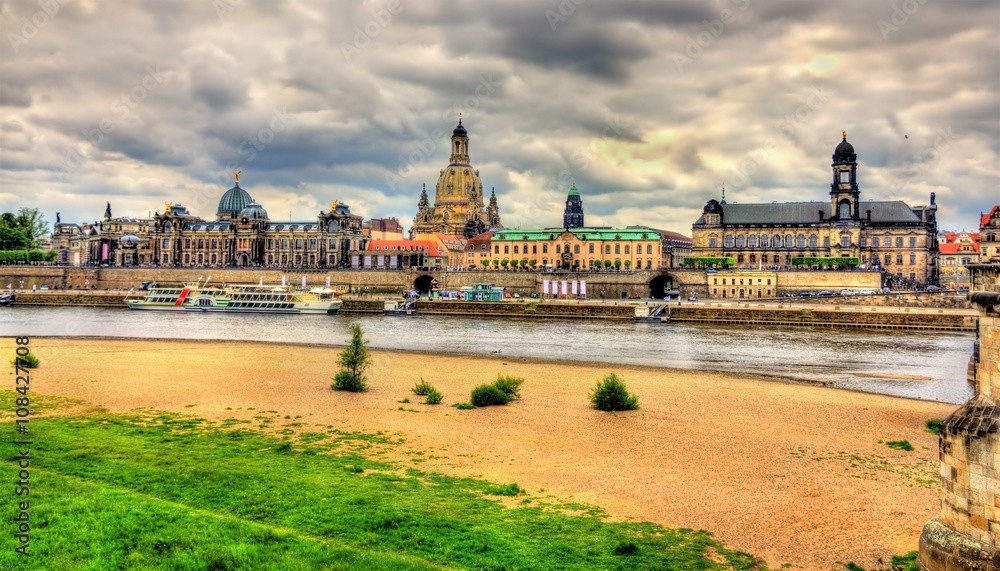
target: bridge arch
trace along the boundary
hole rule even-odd
[[[677,297],[679,294],[674,276],[667,274],[661,274],[652,278],[648,283],[650,297],[656,299],[662,299],[665,297]]]
[[[423,295],[428,294],[431,290],[433,285],[436,281],[431,275],[423,274],[415,278],[413,282],[413,290]]]

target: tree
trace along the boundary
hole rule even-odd
[[[27,208],[21,207],[15,217],[15,226],[22,231],[28,239],[28,248],[36,248],[40,246],[42,237],[47,233],[48,225],[44,218],[37,208]]]
[[[520,266],[523,268],[527,267],[529,260],[526,258],[522,258],[520,261]]]
[[[345,390],[353,392],[362,392],[367,391],[367,383],[364,372],[371,363],[370,351],[367,347],[369,342],[363,338],[363,334],[360,324],[354,323],[352,327],[352,338],[349,345],[340,353],[338,361],[341,369],[334,378],[330,388],[334,390]]]
[[[622,263],[620,259],[616,259],[614,262],[614,266],[616,269],[617,270],[621,268]]]
[[[496,268],[499,266],[500,262],[500,260],[498,259],[493,259],[492,262],[493,267]]]
[[[487,268],[490,264],[490,260],[486,259],[482,259],[484,260],[481,260],[481,263],[484,268]]]
[[[532,269],[534,269],[537,265],[537,260],[533,259],[531,260],[529,260],[529,264]]]
[[[631,265],[631,260],[625,260],[624,263],[625,269],[628,270],[630,269]]]
[[[500,265],[504,268],[506,269],[508,266],[510,262],[509,261],[507,258],[505,258],[500,261]]]
[[[616,411],[635,410],[639,408],[638,398],[633,394],[628,392],[623,380],[612,371],[601,380],[591,392],[590,399],[592,407],[604,411]]]
[[[603,264],[606,269],[609,269],[612,265],[612,261],[610,260],[604,260]]]

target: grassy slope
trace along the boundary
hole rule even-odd
[[[32,557],[29,561],[13,553],[12,525],[4,522],[0,542],[0,569],[407,569],[742,569],[756,566],[752,556],[726,549],[704,531],[673,530],[647,523],[607,523],[597,509],[584,509],[584,515],[566,515],[562,510],[586,508],[546,504],[538,498],[521,495],[519,507],[509,508],[483,494],[496,486],[486,481],[447,477],[374,461],[359,453],[370,446],[398,446],[401,441],[378,435],[347,434],[331,429],[280,438],[232,426],[213,426],[202,420],[170,414],[98,415],[36,418],[32,421]],[[13,438],[0,440],[0,479],[9,483],[16,479]],[[1,431],[13,436],[13,392],[0,392]],[[16,513],[12,502],[4,501],[0,521],[11,522]],[[720,554],[728,563],[715,563]],[[36,394],[31,407],[38,410]]]

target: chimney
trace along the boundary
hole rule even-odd
[[[866,220],[869,222],[871,222],[871,216],[872,212],[869,208],[867,211],[866,209]]]
[[[819,219],[821,221],[825,220],[824,219],[824,212],[822,209],[818,211]]]

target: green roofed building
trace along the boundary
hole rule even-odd
[[[631,269],[656,269],[662,266],[661,234],[651,228],[637,227],[620,229],[605,227],[580,227],[578,228],[506,229],[496,230],[490,241],[491,251],[489,261],[495,267],[522,267],[584,270],[599,266],[604,268]]]

